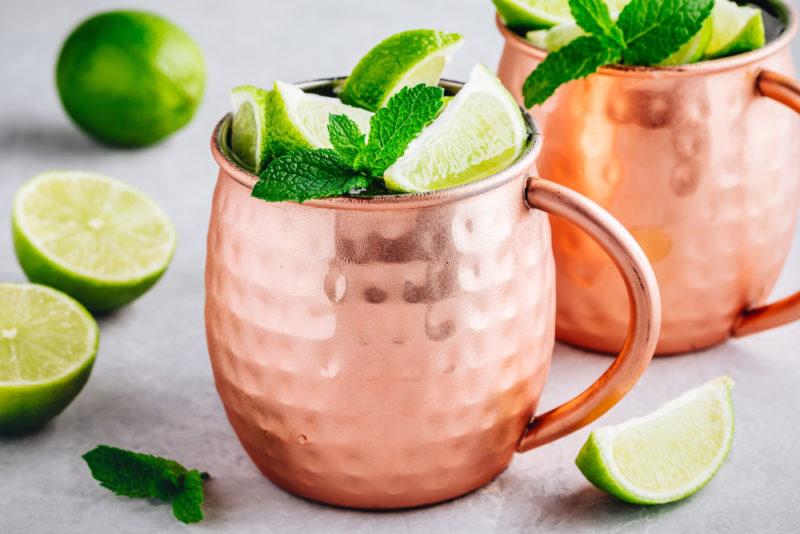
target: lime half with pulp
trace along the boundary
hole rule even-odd
[[[468,81],[441,113],[408,147],[405,152],[383,175],[389,189],[407,192],[423,192],[447,188],[473,182],[501,171],[513,163],[522,153],[528,137],[526,126],[520,109],[512,96],[486,67],[480,64],[473,67]]]
[[[372,113],[366,110],[344,104],[337,98],[308,93],[291,84],[279,81],[274,84],[274,89],[268,105],[267,123],[268,149],[271,157],[276,158],[295,150],[305,148],[332,148],[328,132],[329,115],[334,114],[345,114],[356,123],[362,133],[368,133]]]
[[[698,387],[667,403],[655,412],[619,425],[600,428],[592,432],[576,459],[576,464],[591,483],[624,501],[640,504],[658,504],[676,501],[695,493],[713,478],[730,451],[734,430],[733,410],[730,392],[733,385],[733,380],[725,375]]]
[[[38,175],[22,186],[15,197],[12,215],[13,237],[18,260],[30,281],[56,288],[72,296],[93,312],[105,312],[129,303],[153,286],[165,271],[173,255],[176,239],[174,228],[161,209],[141,192],[119,181],[98,174],[73,171],[53,171]]]
[[[704,55],[707,60],[746,52],[762,47],[765,43],[765,30],[760,9],[748,6],[743,6],[729,0],[716,0],[714,7],[710,16],[713,23],[713,33]]]
[[[0,433],[11,433],[29,430],[38,427],[62,411],[78,394],[88,379],[95,359],[99,337],[98,327],[86,309],[67,295],[47,287],[31,284],[0,283]]]
[[[341,99],[346,103],[372,111],[376,111],[385,105],[389,98],[405,87],[412,87],[420,84],[437,85],[444,68],[452,56],[463,44],[463,37],[454,33],[446,33],[434,30],[421,29],[407,31],[390,36],[367,53],[358,63],[348,78],[341,92]]]
[[[268,160],[268,150],[266,120],[269,99],[272,92],[250,85],[244,85],[234,88],[231,92],[230,97],[233,117],[231,128],[231,147],[234,153],[244,165],[257,174],[261,172]]]
[[[566,23],[573,22],[568,0],[493,0],[495,7],[506,25],[510,28],[519,31],[524,31],[549,28]]]

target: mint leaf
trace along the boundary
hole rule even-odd
[[[365,188],[370,180],[350,167],[331,149],[299,149],[273,160],[262,173],[252,192],[253,197],[273,202],[290,200],[300,202],[315,198],[321,198],[341,195],[355,188]]]
[[[366,145],[366,135],[361,133],[357,124],[345,114],[332,114],[329,116],[328,131],[330,140],[333,147],[337,154],[341,159],[352,167],[356,159]]]
[[[593,73],[601,66],[619,61],[621,54],[621,48],[609,48],[605,42],[594,36],[583,36],[574,40],[557,51],[549,53],[543,62],[529,75],[523,86],[523,92],[526,108],[542,103],[553,94],[558,87],[564,83],[587,76]]]
[[[89,467],[92,475],[101,485],[118,495],[136,498],[152,498],[174,503],[180,497],[181,512],[185,518],[196,518],[199,509],[199,519],[202,519],[202,510],[199,508],[203,501],[203,494],[202,480],[207,479],[208,475],[195,470],[189,471],[180,464],[172,460],[104,445],[100,445],[82,456]],[[196,503],[193,510],[189,503]],[[175,516],[183,521],[176,511]],[[199,487],[196,481],[199,477],[200,482]]]
[[[622,31],[615,24],[611,17],[607,6],[604,0],[569,0],[569,4],[572,15],[578,25],[588,33],[597,37],[601,40],[608,43],[609,47],[625,47],[625,40]]]
[[[359,156],[355,163],[356,169],[368,171],[372,176],[380,177],[405,151],[411,141],[415,139],[427,125],[434,120],[443,107],[444,89],[419,83],[413,87],[405,87],[389,99],[386,105],[374,114],[370,122],[370,131],[366,148]]]
[[[632,0],[622,11],[617,22],[618,27],[622,30],[626,45],[622,55],[623,62],[630,65],[654,65],[669,57],[698,32],[714,6],[714,0]]]
[[[204,499],[203,482],[204,478],[203,474],[196,470],[191,470],[184,476],[180,492],[176,495],[172,501],[172,507],[174,516],[180,521],[187,524],[199,522],[204,518],[202,507]]]

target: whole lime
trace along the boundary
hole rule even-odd
[[[190,36],[177,26],[155,14],[139,11],[111,11],[96,15],[82,22],[69,36],[61,49],[56,68],[56,83],[63,106],[74,122],[88,134],[105,143],[124,146],[142,146],[159,141],[187,124],[192,118],[203,95],[205,82],[205,65],[201,50]]]

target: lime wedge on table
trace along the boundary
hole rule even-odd
[[[323,96],[304,92],[294,85],[278,81],[274,85],[273,93],[268,107],[267,126],[269,150],[271,157],[276,158],[294,150],[304,148],[332,148],[328,133],[329,114],[343,114],[355,121],[362,133],[368,133],[372,113],[363,109],[346,105],[337,98]]]
[[[407,31],[390,36],[367,53],[354,68],[343,88],[340,97],[345,103],[375,111],[384,105],[390,97],[406,86],[413,86],[423,83],[429,85],[437,85],[444,68],[452,56],[463,44],[463,38],[457,34],[424,29]]]
[[[38,175],[22,186],[15,197],[12,216],[13,236],[18,259],[29,279],[66,292],[94,312],[108,311],[132,301],[154,285],[166,269],[174,251],[176,239],[173,226],[162,211],[142,193],[121,182],[101,175],[83,172],[53,171]]]
[[[733,409],[730,394],[734,382],[729,377],[723,376],[694,389],[667,403],[655,412],[619,425],[594,430],[576,458],[576,464],[586,477],[596,486],[624,501],[641,504],[657,504],[671,502],[684,498],[696,492],[711,480],[730,451],[733,435]]]
[[[389,189],[410,192],[422,192],[447,188],[472,182],[499,172],[507,167],[517,159],[524,149],[528,135],[525,123],[517,103],[496,77],[484,66],[479,64],[473,68],[468,81],[436,119],[410,144],[403,155],[383,175]]]
[[[88,378],[95,358],[99,338],[98,327],[89,313],[76,301],[64,294],[50,288],[33,284],[0,283],[0,433],[29,430],[39,426],[62,411],[80,391]]]
[[[259,174],[268,161],[266,119],[267,107],[271,92],[249,85],[243,85],[232,89],[230,96],[233,116],[231,134],[231,146],[235,155],[251,170]]]
[[[765,42],[765,32],[761,11],[757,8],[739,5],[729,0],[716,0],[714,7],[710,16],[713,22],[713,34],[705,52],[704,58],[710,59],[737,54],[760,48]]]
[[[568,0],[493,0],[495,7],[505,23],[510,29],[529,30],[548,28],[573,21]]]

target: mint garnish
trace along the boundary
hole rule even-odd
[[[522,88],[526,107],[542,103],[553,94],[561,84],[593,74],[601,66],[622,61],[626,64],[646,66],[657,64],[668,57],[700,31],[703,23],[713,8],[714,0],[633,0],[624,7],[616,23],[612,21],[604,0],[570,0],[569,4],[573,17],[578,25],[590,35],[578,38],[556,51],[550,52],[543,62],[529,75]]]
[[[193,470],[188,470],[177,462],[159,457],[135,452],[104,445],[100,445],[82,456],[90,468],[92,475],[104,487],[119,495],[134,498],[151,498],[171,502],[174,516],[183,523],[194,523],[203,519],[202,504],[204,499],[203,481],[209,478],[208,474]]]
[[[272,161],[262,173],[252,192],[251,196],[272,202],[291,200],[301,202],[311,199],[342,195],[354,189],[370,189],[376,182],[380,181],[385,170],[401,157],[410,143],[434,120],[443,107],[444,92],[441,88],[420,84],[413,87],[406,87],[390,98],[386,105],[375,113],[370,122],[370,133],[368,137],[359,130],[357,124],[345,115],[330,114],[328,132],[333,149],[302,149],[293,151]]]

